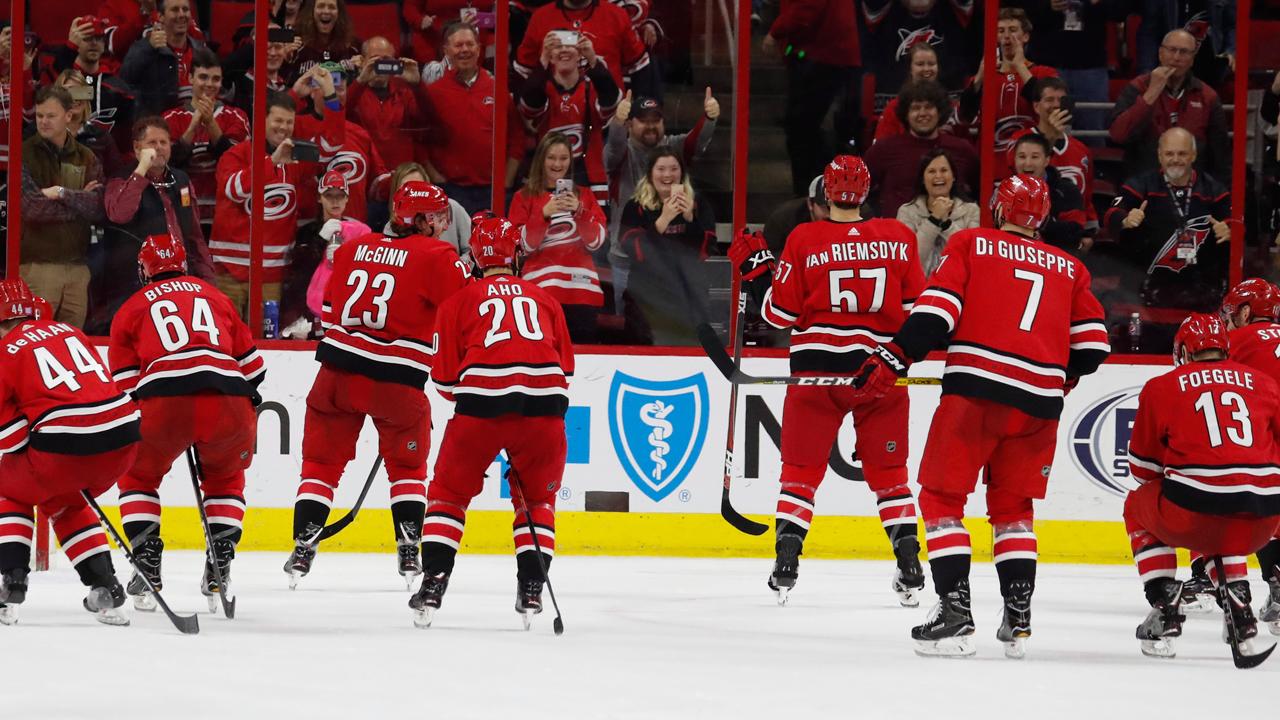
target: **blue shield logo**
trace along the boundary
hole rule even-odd
[[[1122,497],[1137,486],[1130,474],[1127,449],[1136,412],[1140,386],[1111,393],[1095,402],[1078,417],[1071,427],[1071,457],[1077,468],[1091,481],[1108,492]]]
[[[613,446],[620,462],[634,484],[655,502],[662,500],[676,489],[690,472],[700,453],[707,429],[709,407],[707,383],[702,373],[673,381],[650,381],[615,371],[609,394],[609,420]]]

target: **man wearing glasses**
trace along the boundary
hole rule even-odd
[[[1191,70],[1198,47],[1195,38],[1184,30],[1174,30],[1165,35],[1158,52],[1159,66],[1149,73],[1137,77],[1120,93],[1110,118],[1110,139],[1124,147],[1126,176],[1132,176],[1157,167],[1157,143],[1160,136],[1171,127],[1182,127],[1192,134],[1200,150],[1197,168],[1219,178],[1229,177],[1230,145],[1226,116],[1219,95],[1192,74]]]

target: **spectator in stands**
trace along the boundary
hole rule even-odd
[[[762,41],[764,52],[783,55],[787,74],[787,96],[784,123],[787,150],[790,160],[794,196],[803,196],[810,178],[820,172],[833,155],[833,148],[844,148],[851,139],[856,143],[862,129],[856,90],[861,57],[858,43],[857,10],[855,3],[827,0],[790,0],[782,4],[781,11]],[[833,120],[834,146],[825,141],[821,126],[833,103],[837,106]]]
[[[305,337],[310,334],[312,322],[315,318],[307,307],[307,292],[316,269],[325,257],[329,243],[322,230],[330,220],[342,221],[361,220],[348,215],[346,211],[349,195],[347,179],[339,172],[331,170],[325,173],[318,186],[320,214],[315,220],[299,228],[282,291],[280,324],[282,328],[287,328],[304,319],[304,326],[295,327],[290,336]]]
[[[165,19],[164,0],[106,0],[102,4],[98,15],[108,20],[106,53],[123,60],[133,45],[158,25],[163,25]],[[186,33],[203,42],[204,36],[197,24],[194,14],[188,13],[192,21]]]
[[[295,28],[301,45],[288,62],[284,71],[287,81],[292,82],[319,63],[348,61],[361,54],[361,50],[356,44],[355,30],[345,0],[307,0],[300,10]]]
[[[921,157],[915,199],[898,207],[896,218],[916,233],[919,260],[926,276],[931,275],[940,262],[942,252],[951,236],[958,231],[977,227],[980,220],[980,208],[969,200],[955,172],[951,157],[946,150],[935,148]]]
[[[190,78],[194,51],[206,49],[205,44],[191,35],[192,19],[190,0],[157,0],[161,22],[130,47],[120,71],[120,76],[136,93],[137,112],[144,114],[158,114],[189,100],[191,95]]]
[[[970,143],[953,135],[940,132],[942,120],[951,109],[951,103],[943,87],[935,81],[924,80],[908,83],[899,95],[898,120],[908,128],[907,133],[885,139],[873,144],[864,158],[871,173],[872,185],[869,201],[877,210],[878,216],[887,217],[895,215],[899,207],[915,197],[920,175],[919,162],[929,151],[940,148],[948,152],[955,176],[967,187],[977,187],[978,156]]]
[[[1093,204],[1094,168],[1091,151],[1083,142],[1071,136],[1075,116],[1071,110],[1061,106],[1067,95],[1067,83],[1060,78],[1045,78],[1036,83],[1034,91],[1035,102],[1033,106],[1038,120],[1037,125],[1016,135],[1015,142],[1027,134],[1039,134],[1049,141],[1051,148],[1050,163],[1067,180],[1074,184],[1081,195],[1087,220],[1085,224],[1086,235],[1093,238],[1099,227],[1097,214]],[[1014,165],[1011,149],[1008,165],[1001,177],[1011,173]]]
[[[246,117],[252,118],[254,93],[253,43],[246,43],[235,51],[227,61],[226,67],[232,76],[232,103],[245,113]],[[289,86],[283,73],[283,69],[290,45],[278,42],[269,42],[267,46],[267,94],[288,90]],[[272,22],[269,28],[279,28],[278,23]]]
[[[763,227],[763,235],[770,250],[778,257],[784,248],[786,239],[797,226],[803,223],[820,221],[829,218],[829,206],[825,196],[825,187],[822,175],[818,175],[810,183],[806,197],[789,200],[779,205],[770,215]]]
[[[63,87],[53,85],[40,88],[35,95],[35,132],[22,145],[22,229],[20,274],[35,294],[50,301],[56,320],[82,328],[87,314],[90,273],[87,262],[92,226],[103,221],[102,168],[95,155],[77,142],[68,129],[74,104],[69,92]]]
[[[525,33],[515,52],[513,70],[518,77],[527,79],[544,62],[547,34],[561,31],[578,34],[591,42],[593,53],[598,53],[611,76],[615,87],[628,87],[639,95],[659,96],[661,88],[650,66],[650,55],[624,10],[606,0],[554,0],[535,10]],[[511,87],[519,87],[520,81],[513,79]]]
[[[608,204],[608,179],[603,160],[604,138],[603,128],[620,101],[621,95],[601,57],[596,54],[593,41],[584,34],[576,45],[562,44],[559,33],[552,31],[544,36],[542,55],[537,65],[530,70],[520,90],[520,112],[535,126],[538,139],[554,130],[565,134],[574,139],[575,183],[588,186],[602,208]]]
[[[249,119],[243,111],[220,101],[223,76],[221,64],[216,54],[206,48],[193,53],[191,78],[192,96],[190,101],[163,114],[173,140],[171,165],[188,173],[194,188],[198,214],[203,223],[211,224],[217,191],[216,172],[219,158],[234,145],[248,139],[250,131]]]
[[[911,48],[923,44],[934,48],[939,60],[940,71],[937,80],[950,91],[960,90],[977,63],[976,50],[980,43],[973,39],[981,37],[981,28],[970,26],[975,3],[953,0],[864,0],[857,5],[862,8],[868,46],[865,56],[867,70],[875,77],[877,95],[894,94],[910,78],[909,69],[903,62]]]
[[[11,114],[10,90],[12,82],[12,69],[10,65],[12,29],[6,21],[0,21],[0,131],[0,168],[7,169],[9,153],[8,141],[9,137],[8,131]],[[20,115],[29,116],[34,110],[34,101],[35,87],[32,68],[37,52],[34,48],[24,52],[24,64],[22,74],[25,86],[23,92],[24,108]],[[0,184],[7,188],[7,173],[0,177]]]
[[[1198,155],[1197,168],[1216,177],[1228,178],[1230,170],[1230,145],[1226,115],[1218,94],[1190,72],[1197,45],[1194,36],[1183,30],[1175,30],[1166,34],[1159,50],[1160,65],[1149,73],[1135,78],[1120,94],[1112,111],[1110,122],[1110,139],[1125,148],[1124,165],[1128,176],[1136,176],[1154,167],[1158,141],[1170,127],[1180,127],[1191,133],[1202,151]]]
[[[272,0],[272,12],[271,19],[272,23],[285,28],[292,28],[297,26],[303,4],[302,0]]]
[[[171,166],[172,138],[168,123],[157,115],[138,120],[133,127],[133,152],[137,160],[136,166],[118,173],[108,181],[104,201],[106,217],[109,223],[104,238],[106,256],[102,272],[93,281],[94,310],[86,327],[93,334],[107,334],[116,309],[141,285],[136,271],[138,252],[144,239],[151,235],[166,234],[182,239],[187,254],[190,274],[209,281],[214,280],[212,263],[197,213],[196,194],[191,178],[183,171]]]
[[[553,131],[542,138],[535,151],[527,182],[515,196],[509,214],[511,222],[521,227],[523,236],[522,246],[526,254],[521,276],[545,289],[562,305],[572,340],[576,343],[596,342],[596,318],[605,299],[592,253],[603,247],[606,237],[606,217],[588,189],[574,184],[571,178],[573,161],[571,138]]]
[[[1025,11],[1019,8],[1003,8],[999,11],[997,27],[997,73],[1000,84],[997,90],[998,104],[996,113],[994,153],[991,161],[997,175],[1001,174],[1000,169],[1005,167],[1007,156],[1015,135],[1036,124],[1029,87],[1038,79],[1058,76],[1055,68],[1030,62],[1026,56],[1026,49],[1031,40],[1032,25]],[[984,62],[980,62],[977,71],[962,94],[957,111],[959,122],[979,125]]]
[[[1083,200],[1079,190],[1054,167],[1050,164],[1053,148],[1044,136],[1029,132],[1016,141],[1011,151],[1015,172],[1036,177],[1045,181],[1050,190],[1050,212],[1039,229],[1039,234],[1045,242],[1073,254],[1081,255],[1092,246],[1092,238],[1085,235],[1086,215],[1083,208]]]
[[[492,165],[495,103],[495,81],[493,75],[480,66],[482,50],[477,29],[467,22],[451,22],[443,29],[444,49],[449,67],[442,78],[425,89],[432,130],[427,139],[428,161],[425,165],[433,183],[442,187],[451,199],[457,200],[470,214],[491,207]],[[506,160],[503,188],[511,187],[524,149],[523,125],[512,107],[507,119]]]
[[[709,320],[709,284],[704,260],[708,255],[721,253],[715,242],[715,224],[710,205],[700,196],[696,196],[680,154],[669,148],[658,148],[651,155],[647,172],[623,212],[621,244],[630,266],[627,294],[632,301],[627,314],[632,331],[643,344],[688,345],[696,341],[696,326]]]
[[[410,53],[421,65],[439,59],[441,48],[447,46],[450,26],[459,22],[476,29],[476,40],[479,47],[493,45],[492,29],[495,23],[493,0],[404,0],[401,4],[401,15],[410,37]],[[479,28],[482,24],[486,28],[485,37],[481,37]]]
[[[389,166],[396,167],[407,162],[415,162],[415,145],[425,137],[427,118],[424,108],[425,102],[421,93],[417,63],[405,58],[402,74],[394,75],[377,72],[378,60],[391,60],[396,58],[395,46],[384,37],[373,37],[364,43],[363,63],[355,80],[350,86],[347,99],[348,115],[352,120],[366,129]]]
[[[66,88],[73,98],[74,104],[68,129],[80,144],[93,152],[98,159],[105,176],[113,174],[123,167],[124,161],[113,137],[105,127],[89,122],[93,114],[91,102],[93,91],[80,71],[69,69],[63,71],[53,80],[53,84]]]
[[[1230,217],[1229,191],[1211,175],[1195,170],[1197,142],[1191,132],[1176,126],[1165,131],[1158,140],[1158,168],[1143,172],[1126,181],[1104,221],[1131,263],[1135,275],[1141,276],[1141,301],[1146,307],[1140,345],[1143,352],[1168,352],[1179,322],[1191,311],[1213,312],[1225,291],[1231,229],[1225,221]]]
[[[460,256],[465,256],[469,251],[469,240],[471,232],[471,221],[470,216],[460,203],[450,198],[450,216],[448,229],[438,234],[438,238],[450,244],[458,251]],[[399,166],[392,172],[390,188],[391,196],[403,184],[410,181],[430,182],[427,171],[420,163],[409,162]],[[384,232],[390,233],[390,223],[389,220],[384,228]]]
[[[127,150],[130,144],[130,121],[134,112],[133,92],[118,76],[122,65],[118,59],[104,54],[109,21],[104,17],[83,16],[73,19],[69,30],[67,43],[55,50],[50,74],[59,74],[69,70],[77,71],[93,91],[87,121],[104,129],[112,135],[118,150]]]
[[[909,69],[909,81],[926,80],[937,80],[939,75],[939,67],[937,51],[931,44],[922,42],[910,47],[903,61]],[[906,128],[899,119],[897,114],[898,100],[895,95],[885,106],[876,123],[873,142],[895,135],[906,133]],[[954,113],[948,113],[944,118],[944,130],[954,120]]]

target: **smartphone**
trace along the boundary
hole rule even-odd
[[[94,96],[94,91],[92,87],[88,86],[78,86],[80,85],[67,88],[70,95],[73,101],[92,101]]]
[[[473,23],[477,29],[484,30],[495,30],[497,26],[496,16],[496,12],[476,12]]]
[[[294,30],[289,28],[277,28],[269,28],[268,37],[268,41],[271,43],[283,44],[287,45],[291,44],[295,41],[296,35]]]
[[[1075,100],[1069,96],[1063,96],[1060,100],[1060,104],[1059,109],[1068,113],[1069,115],[1074,116],[1075,112]]]
[[[26,48],[29,49],[37,48],[41,45],[41,41],[38,35],[34,32],[29,31],[24,33],[24,43]]]
[[[578,31],[564,30],[554,30],[553,33],[562,45],[576,46],[580,43],[581,35]]]
[[[320,158],[319,148],[317,144],[309,141],[301,140],[293,140],[293,160],[296,162],[319,162]]]
[[[556,179],[555,188],[555,195],[572,195],[575,191],[574,180],[566,178]]]
[[[375,61],[374,66],[374,72],[377,75],[390,76],[397,76],[403,73],[404,67],[403,62],[397,59],[380,59]]]

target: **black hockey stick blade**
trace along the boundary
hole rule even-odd
[[[768,525],[754,521],[742,515],[732,506],[729,496],[729,489],[726,485],[722,495],[721,514],[724,520],[736,529],[746,534],[757,536],[765,534],[769,529]]]
[[[193,635],[199,633],[199,626],[198,617],[194,615],[179,616],[172,610],[159,592],[141,570],[129,546],[103,512],[101,508],[91,494],[83,489],[81,493],[126,557],[130,564],[148,587],[159,606],[170,621],[181,633]]]
[[[1233,661],[1236,668],[1241,669],[1250,669],[1258,666],[1267,660],[1276,648],[1275,644],[1261,652],[1253,654],[1246,654],[1240,650],[1241,639],[1239,628],[1235,625],[1234,618],[1230,609],[1232,604],[1235,600],[1227,588],[1226,574],[1222,558],[1216,555],[1213,559],[1218,578],[1217,589],[1219,603],[1226,614],[1227,633]]]
[[[335,535],[352,523],[360,510],[375,477],[383,462],[382,456],[378,455],[370,471],[366,481],[359,495],[355,504],[349,512],[337,521],[323,528],[310,540],[309,545],[314,546],[319,542]]]
[[[229,620],[235,618],[236,601],[234,597],[228,598],[227,591],[227,583],[214,554],[214,541],[212,533],[204,506],[204,498],[201,486],[204,478],[202,465],[194,447],[187,447],[186,455],[189,471],[192,481],[199,513],[206,540],[206,559],[213,571],[218,587],[218,595],[224,616]]]
[[[737,383],[740,373],[734,362],[727,352],[715,330],[708,324],[703,323],[696,327],[699,341],[708,357],[727,380]]]

